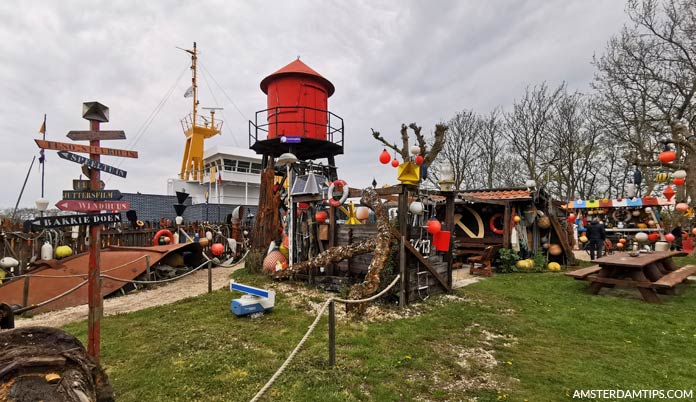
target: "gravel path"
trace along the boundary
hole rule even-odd
[[[182,279],[151,289],[141,291],[123,296],[104,299],[104,316],[136,311],[155,306],[169,304],[185,298],[198,296],[207,292],[208,288],[208,273],[205,268]],[[86,304],[57,311],[48,312],[29,318],[18,317],[15,322],[15,327],[36,326],[44,326],[59,327],[74,322],[82,321],[87,319],[88,308]],[[229,275],[235,271],[244,267],[243,263],[231,268],[216,267],[212,271],[212,286],[214,290],[227,287],[229,283]]]

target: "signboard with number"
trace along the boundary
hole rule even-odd
[[[90,180],[73,179],[72,184],[73,182],[73,190],[80,191],[85,190],[89,190],[90,188]],[[102,179],[99,182],[99,189],[102,190],[105,188],[105,183]]]
[[[106,210],[111,211],[121,211],[130,209],[130,202],[126,201],[89,201],[67,200],[61,200],[55,204],[57,208],[63,211],[89,212]]]
[[[68,226],[91,225],[98,225],[121,222],[121,215],[117,213],[107,213],[103,214],[97,214],[75,215],[45,217],[36,219],[31,223],[34,225],[40,226],[48,228]]]
[[[67,200],[90,200],[94,201],[99,200],[119,200],[123,197],[119,190],[100,190],[80,191],[76,191],[64,190],[62,199]]]
[[[118,176],[124,178],[127,176],[127,172],[121,169],[95,161],[89,158],[69,152],[65,151],[59,151],[58,156],[63,159],[84,165],[85,165],[89,168],[95,169]]]
[[[66,151],[114,156],[134,158],[138,158],[138,152],[134,151],[101,147],[59,142],[34,139],[39,148],[60,151]]]

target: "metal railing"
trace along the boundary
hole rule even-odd
[[[344,122],[341,117],[327,110],[325,110],[302,106],[278,106],[262,110],[256,112],[254,121],[249,121],[249,145],[250,147],[259,140],[259,134],[267,138],[273,127],[278,137],[284,135],[279,133],[279,129],[284,125],[290,125],[301,124],[302,129],[300,133],[294,133],[292,135],[305,138],[308,129],[312,130],[318,127],[325,127],[326,141],[336,144],[343,148],[344,138]],[[325,122],[316,122],[320,119],[308,119],[308,112],[315,113],[322,113],[326,114]],[[298,117],[297,119],[289,120],[278,118],[289,111],[295,113]]]

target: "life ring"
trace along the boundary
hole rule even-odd
[[[495,213],[491,218],[489,222],[489,227],[493,233],[500,235],[504,234],[504,229],[498,229],[495,225],[495,221],[498,217],[503,218],[503,213]]]
[[[622,209],[623,210],[618,209],[614,211],[613,210],[612,217],[616,222],[620,221],[629,222],[632,220],[632,215],[628,210]]]
[[[340,179],[334,181],[329,185],[328,192],[328,196],[329,204],[334,207],[337,207],[344,204],[348,197],[349,190],[346,182]],[[333,197],[334,188],[342,192],[341,198],[337,200]]]
[[[158,246],[156,245],[160,245],[159,243],[159,239],[162,235],[167,236],[170,240],[170,244],[173,244],[174,240],[174,236],[173,235],[169,230],[163,229],[157,232],[154,237],[153,241],[153,245]]]

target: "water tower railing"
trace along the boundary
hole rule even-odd
[[[249,121],[249,145],[250,147],[258,141],[260,135],[262,140],[267,139],[272,125],[278,134],[280,125],[286,125],[301,124],[302,128],[302,133],[293,133],[297,136],[304,137],[308,127],[317,126],[325,127],[326,141],[339,145],[342,149],[344,142],[344,122],[341,117],[327,110],[313,108],[300,106],[280,106],[262,110],[256,112],[254,121]],[[319,123],[313,120],[308,122],[307,116],[307,112],[326,114],[326,123]],[[288,112],[293,112],[300,116],[295,120],[281,120],[276,117]],[[274,115],[276,118],[274,122],[268,122]]]

